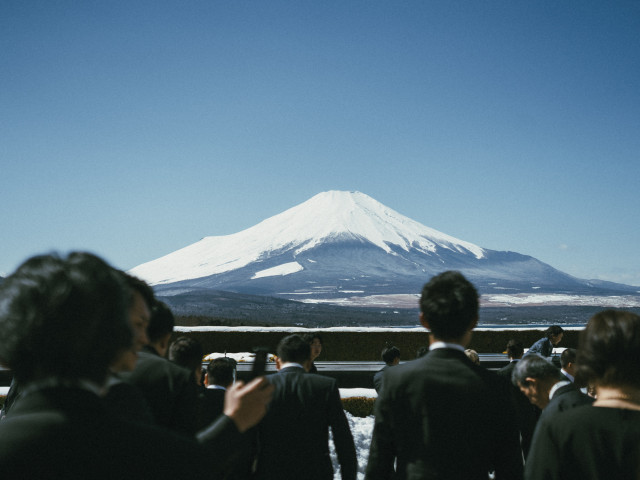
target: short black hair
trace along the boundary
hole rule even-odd
[[[153,343],[173,332],[175,321],[174,316],[170,308],[163,302],[157,300],[151,309],[151,315],[148,327],[147,328],[147,334],[151,343]]]
[[[234,373],[236,366],[236,362],[234,359],[226,357],[220,357],[210,361],[207,367],[208,381],[210,385],[213,384],[225,387],[233,383],[234,377]]]
[[[569,363],[575,363],[576,361],[577,353],[576,349],[571,348],[567,348],[561,353],[560,358],[560,363],[562,368],[563,368],[567,367]]]
[[[556,337],[559,335],[564,333],[564,329],[558,325],[552,325],[545,330],[545,334],[548,339],[551,339],[551,336]]]
[[[420,309],[428,323],[434,336],[439,339],[459,339],[477,321],[479,305],[478,294],[474,286],[460,273],[456,271],[446,271],[432,278],[423,288],[420,303]]]
[[[119,351],[132,346],[132,332],[129,322],[129,289],[118,272],[97,256],[82,252],[72,252],[65,258],[55,254],[36,256],[25,261],[0,287],[0,330],[2,334],[0,345],[0,361],[10,367],[18,383],[24,385],[36,380],[54,377],[70,381],[85,380],[101,383],[105,380],[109,366]]]
[[[507,355],[511,358],[521,358],[524,352],[524,347],[522,342],[515,339],[510,339],[507,344],[506,349]]]
[[[168,353],[169,360],[191,371],[195,371],[197,369],[202,367],[202,359],[204,355],[203,348],[200,342],[190,337],[181,336],[171,343]]]
[[[395,346],[391,344],[387,343],[385,347],[382,351],[381,356],[382,360],[387,364],[391,364],[395,359],[400,357],[400,350]]]
[[[538,379],[547,379],[564,380],[565,378],[557,367],[544,358],[538,355],[527,355],[516,363],[512,373],[512,383],[516,386],[522,385],[526,386],[530,383],[526,381],[527,377]]]
[[[608,386],[620,386],[627,385],[640,387],[640,333],[640,316],[627,311],[609,309],[598,313],[591,318],[581,336],[577,356],[578,374],[586,381]]]
[[[280,341],[277,347],[277,355],[282,362],[293,362],[302,364],[310,359],[311,353],[310,344],[297,334],[293,334],[285,337]]]

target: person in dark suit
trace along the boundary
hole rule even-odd
[[[298,335],[291,335],[282,339],[277,348],[277,363],[278,373],[267,377],[275,387],[272,401],[265,417],[258,426],[258,450],[256,461],[255,478],[259,480],[282,480],[286,479],[331,480],[334,474],[329,454],[328,431],[331,428],[343,480],[355,480],[357,472],[357,459],[352,434],[342,406],[336,381],[332,378],[306,373],[310,358],[310,345]]]
[[[182,336],[175,339],[170,345],[168,351],[168,359],[175,364],[192,372],[192,378],[198,387],[198,393],[204,388],[203,382],[204,378],[204,372],[202,364],[202,360],[204,356],[204,351],[201,343],[193,337]]]
[[[540,419],[545,418],[581,405],[592,403],[594,399],[580,392],[571,381],[566,378],[557,367],[544,358],[536,355],[524,357],[517,365],[512,372],[512,381],[529,399],[531,403],[543,410]]]
[[[424,286],[420,302],[422,325],[430,331],[430,350],[427,355],[389,370],[385,375],[383,389],[375,404],[375,422],[365,479],[399,479],[486,480],[490,471],[495,471],[495,478],[513,480],[522,478],[523,465],[514,410],[507,384],[493,372],[472,363],[464,353],[478,319],[478,294],[472,284],[458,272],[449,271],[436,276]]]
[[[190,435],[194,435],[198,428],[197,419],[197,386],[193,378],[193,372],[177,365],[165,358],[174,325],[174,317],[168,306],[161,302],[155,301],[151,308],[151,315],[147,331],[149,343],[139,352],[137,362],[133,371],[122,375],[124,379],[138,388],[145,397],[156,423],[175,431]]]
[[[205,388],[200,397],[200,424],[207,424],[211,422],[223,412],[225,392],[234,383],[235,360],[227,357],[220,357],[210,361],[207,367],[205,378]]]
[[[381,356],[382,360],[385,362],[385,366],[379,371],[374,375],[373,380],[374,388],[379,395],[383,382],[383,377],[384,373],[387,369],[392,367],[398,365],[400,361],[400,350],[396,347],[388,343],[382,351]]]
[[[630,312],[615,310],[605,310],[592,317],[581,335],[577,359],[578,375],[596,387],[597,398],[594,403],[575,407],[562,413],[541,418],[536,431],[525,472],[527,480],[599,480],[609,478],[619,480],[637,480],[640,476],[640,365],[640,316]]]
[[[224,458],[242,437],[241,433],[258,423],[266,410],[271,390],[264,378],[240,386],[228,395],[229,403],[223,416],[195,439],[176,434],[166,429],[128,421],[108,411],[101,397],[109,368],[118,353],[132,346],[132,332],[128,314],[130,291],[119,272],[94,255],[75,252],[64,258],[54,255],[37,256],[25,261],[0,287],[0,331],[4,332],[0,346],[0,362],[10,367],[22,389],[22,396],[0,424],[0,472],[24,479],[78,479],[97,478],[140,479],[211,478],[210,465],[195,458]]]
[[[575,376],[577,372],[577,362],[576,364],[577,353],[576,349],[571,348],[567,348],[561,353],[560,357],[561,373],[569,380],[575,384]]]
[[[510,339],[507,345],[506,350],[510,360],[509,364],[497,371],[497,374],[503,378],[510,386],[513,399],[515,403],[516,409],[517,424],[520,432],[520,438],[523,457],[526,461],[536,425],[541,412],[539,408],[531,403],[526,395],[516,386],[512,384],[512,373],[518,361],[522,358],[524,349],[522,343],[514,339]]]

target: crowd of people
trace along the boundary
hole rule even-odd
[[[356,480],[358,466],[354,443],[335,379],[315,373],[314,361],[323,349],[320,335],[288,335],[277,344],[277,373],[245,382],[235,380],[236,364],[232,358],[216,358],[202,371],[202,346],[192,338],[182,336],[171,343],[175,320],[168,306],[156,299],[150,286],[88,253],[76,252],[67,256],[43,255],[26,260],[0,287],[0,363],[12,369],[14,379],[0,419],[0,471],[21,479],[137,478],[332,479],[334,474],[329,454],[329,429],[332,435],[343,480]],[[547,358],[562,339],[564,331],[555,325],[524,354],[523,344],[512,339],[506,347],[511,362],[496,373],[482,366],[468,346],[478,319],[478,291],[462,274],[449,271],[435,276],[424,286],[420,301],[420,322],[429,332],[430,343],[414,360],[400,364],[400,350],[389,343],[381,354],[386,367],[375,376],[375,418],[365,479],[508,479],[640,479],[640,316],[620,310],[605,310],[592,317],[583,331],[578,349],[565,349],[560,358],[560,368]]]

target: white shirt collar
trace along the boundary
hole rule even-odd
[[[226,391],[226,388],[222,386],[218,385],[209,385],[205,388],[215,390],[221,390]]]
[[[563,381],[560,381],[555,384],[554,384],[549,393],[549,398],[550,400],[554,397],[553,396],[558,389],[567,385],[571,384],[571,382],[567,380]]]
[[[465,349],[462,345],[440,341],[436,341],[430,345],[429,350],[441,349],[445,349],[445,348],[458,350],[464,353]]]
[[[566,370],[562,369],[561,368],[561,372],[572,382],[575,382],[575,380],[574,376],[567,372]]]
[[[291,367],[296,367],[301,368],[306,371],[306,370],[303,365],[300,364],[295,362],[287,362],[283,364],[282,364],[280,368],[280,370]]]

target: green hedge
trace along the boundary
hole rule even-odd
[[[344,410],[347,411],[354,416],[361,417],[366,417],[372,415],[374,407],[375,402],[375,398],[365,397],[351,397],[342,399],[342,402]]]
[[[417,350],[429,342],[427,330],[413,331],[399,331],[382,332],[320,331],[324,342],[323,351],[318,361],[379,361],[381,352],[387,341],[400,348],[402,361],[415,358]],[[245,331],[240,329],[232,331],[184,332],[175,332],[173,339],[179,336],[193,337],[203,345],[205,353],[220,352],[249,352],[256,346],[267,346],[271,353],[275,353],[277,345],[281,338],[291,333],[275,329],[266,331]],[[503,353],[510,338],[517,338],[527,348],[544,335],[544,328],[533,330],[495,330],[474,332],[469,347],[480,353]],[[571,330],[565,332],[561,346],[577,348],[579,331]],[[306,333],[303,328],[299,333]],[[306,330],[310,332],[317,330]]]

